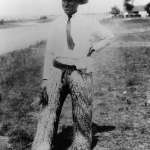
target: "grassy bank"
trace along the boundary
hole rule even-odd
[[[20,150],[27,146],[32,141],[36,126],[36,118],[32,116],[34,116],[34,114],[38,108],[35,108],[31,105],[39,93],[41,80],[44,55],[45,46],[45,42],[40,42],[35,45],[25,49],[18,51],[16,51],[0,56],[0,112],[0,121],[1,125],[0,134],[2,136],[7,136],[11,138],[10,142],[16,149]]]

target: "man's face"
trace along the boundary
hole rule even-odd
[[[62,6],[64,10],[67,15],[72,15],[77,12],[77,8],[79,4],[74,0],[62,0]]]

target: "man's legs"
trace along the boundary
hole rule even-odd
[[[77,71],[75,71],[71,74],[70,79],[70,85],[72,101],[72,108],[74,127],[74,135],[73,144],[71,150],[91,150],[92,138],[92,94],[91,85],[92,81],[91,76],[90,74],[80,73]]]

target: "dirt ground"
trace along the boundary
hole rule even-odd
[[[126,19],[128,20],[116,19],[109,20],[105,19],[107,20],[103,20],[103,24],[109,27],[115,35],[115,38],[109,46],[102,50],[96,53],[93,58],[95,59],[94,85],[93,118],[93,149],[96,150],[150,150],[150,92],[150,46],[149,42],[150,38],[150,19]],[[56,142],[56,149],[62,149],[63,146],[65,150],[69,146],[71,142],[72,133],[71,104],[69,97],[65,104],[61,118],[58,139]]]

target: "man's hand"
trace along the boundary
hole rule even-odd
[[[95,51],[96,50],[92,47],[91,48],[90,46],[89,51],[87,55],[87,57],[90,57]]]

